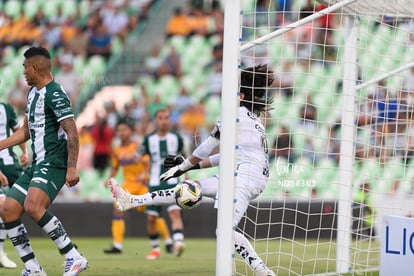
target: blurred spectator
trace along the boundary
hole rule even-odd
[[[337,134],[338,130],[338,126],[331,126],[329,129],[328,133],[328,137],[326,147],[327,158],[334,160],[336,164],[339,164],[340,152],[340,141],[341,141]]]
[[[410,93],[410,97],[411,99],[413,92],[414,94],[414,67],[411,67],[410,69],[410,73],[405,76],[403,83],[404,89]],[[410,98],[410,102],[413,102],[412,98],[411,100]]]
[[[2,11],[1,9],[0,14],[0,28],[2,28],[4,26],[8,25],[11,20],[3,9]]]
[[[12,90],[8,91],[8,101],[15,109],[18,116],[24,116],[27,102],[27,92],[30,88],[27,84],[23,76],[16,79],[16,84],[13,88]]]
[[[94,140],[92,136],[91,132],[89,128],[85,126],[83,126],[79,132],[79,146],[80,150],[79,151],[78,166],[80,170],[87,170],[91,168],[92,168],[92,160],[94,148]]]
[[[156,94],[152,100],[148,102],[147,110],[150,116],[150,120],[151,119],[154,117],[155,113],[158,109],[162,109],[166,107],[166,103],[165,105],[161,100],[161,98],[160,94]]]
[[[59,60],[61,65],[60,70],[55,76],[55,80],[65,88],[65,92],[68,94],[69,98],[74,105],[77,100],[79,94],[83,83],[82,80],[82,76],[73,70],[73,58],[68,57],[64,57]]]
[[[187,108],[181,115],[179,124],[179,128],[183,137],[186,150],[185,152],[191,152],[198,141],[198,135],[206,125],[207,120],[205,114],[204,106],[200,101],[197,105],[188,106]]]
[[[48,21],[42,9],[38,9],[33,19],[33,20],[35,24],[43,29],[45,28],[48,22]]]
[[[280,89],[282,95],[289,97],[293,95],[294,90],[293,92],[295,78],[295,74],[292,70],[292,62],[290,61],[285,61],[282,66],[282,70],[281,70],[275,74],[275,81],[273,82],[273,86]]]
[[[210,35],[208,26],[209,24],[209,20],[207,16],[202,10],[194,8],[193,7],[190,13],[190,34],[195,35],[199,35],[206,36]]]
[[[188,36],[190,34],[191,30],[190,19],[183,11],[180,7],[176,7],[174,11],[174,15],[170,18],[167,24],[166,31],[167,38],[176,35],[184,36]]]
[[[152,123],[151,122],[151,118],[149,112],[145,112],[139,124],[137,124],[136,131],[137,140],[141,141],[145,135],[146,135],[154,131],[154,127]]]
[[[222,89],[222,63],[217,61],[213,63],[213,72],[208,75],[207,80],[208,91],[206,92],[208,93],[205,98],[211,97],[212,96],[216,96],[220,97]]]
[[[59,47],[61,46],[61,28],[59,25],[55,25],[51,22],[47,22],[46,26],[43,33],[44,35],[44,39],[48,46],[48,48],[54,49],[55,50]]]
[[[75,58],[74,54],[68,46],[64,44],[60,51],[57,52],[55,56],[53,62],[53,67],[54,65],[55,69],[59,69],[64,63],[68,63],[73,64]]]
[[[42,32],[41,28],[36,25],[35,25],[34,21],[30,21],[21,29],[16,41],[15,44],[16,47],[20,47],[24,45],[29,45],[33,43],[34,42],[40,42],[42,39]]]
[[[376,108],[377,108],[376,104],[374,100],[374,96],[370,93],[367,97],[362,103],[358,104],[357,109],[358,114],[357,117],[357,125],[360,126],[364,126],[373,124],[377,113]]]
[[[257,0],[255,13],[255,17],[256,23],[255,21],[255,26],[259,27],[262,26],[272,26],[273,24],[273,22],[269,22],[269,16],[270,4],[271,4],[269,0]]]
[[[307,136],[306,135],[304,142],[304,144],[302,150],[302,157],[303,157],[309,160],[314,164],[318,163],[319,160],[321,156],[320,157],[320,153],[317,152],[316,149],[314,142],[314,141],[311,137]]]
[[[222,10],[220,5],[220,1],[214,0],[212,2],[210,14],[211,19],[212,18],[214,25],[214,29],[216,34],[219,33],[223,33],[224,31],[224,15],[223,10]]]
[[[66,21],[67,17],[63,12],[63,8],[62,5],[59,5],[57,8],[56,12],[49,18],[49,21],[54,25],[61,25]]]
[[[316,106],[313,104],[312,99],[310,95],[308,95],[306,99],[306,103],[300,108],[299,119],[300,117],[299,127],[300,127],[304,130],[302,131],[308,135],[313,135],[317,130],[317,113]]]
[[[120,37],[123,41],[126,38],[128,29],[129,20],[128,16],[125,11],[121,10],[119,6],[120,5],[112,5],[111,10],[110,10],[104,14],[102,18],[104,26],[107,28],[109,34],[113,37],[118,36],[116,37]]]
[[[112,147],[112,142],[114,134],[113,130],[108,126],[106,118],[100,118],[98,115],[96,121],[92,129],[91,134],[93,138],[94,142],[93,161],[93,165],[96,170],[102,175],[108,166]]]
[[[149,54],[150,55],[145,58],[145,68],[144,73],[148,73],[153,76],[155,77],[157,76],[157,72],[163,61],[163,58],[160,54],[160,49],[158,46],[154,45],[151,49]]]
[[[179,114],[183,113],[189,106],[193,105],[193,98],[188,94],[187,90],[183,87],[182,88],[181,86],[179,95],[176,98],[174,104],[174,106],[176,110]]]
[[[75,33],[74,33],[72,38],[63,45],[64,48],[67,48],[75,55],[83,58],[87,56],[87,50],[89,38],[87,32],[82,31],[78,26],[75,30]]]
[[[71,40],[76,36],[78,32],[78,28],[74,23],[74,18],[70,16],[69,15],[61,25],[61,43],[64,45],[70,43]]]
[[[99,55],[103,56],[107,60],[108,60],[111,54],[111,37],[107,30],[107,28],[103,25],[99,25],[90,35],[89,39],[88,46],[87,56],[89,57],[95,55]]]
[[[129,110],[129,114],[127,118],[127,119],[132,121],[136,124],[134,125],[140,124],[143,117],[145,116],[147,104],[147,97],[144,95],[140,97],[133,97],[131,101],[132,102],[127,103],[128,108]]]
[[[115,130],[117,124],[120,119],[120,115],[118,112],[114,101],[104,102],[104,106],[106,114],[106,121],[108,126],[113,130]]]
[[[172,75],[179,78],[182,76],[181,61],[180,57],[176,51],[172,46],[169,53],[164,59],[157,71],[157,77],[160,77],[164,75]]]
[[[269,159],[272,160],[279,158],[283,158],[287,160],[288,163],[294,163],[295,161],[296,156],[294,150],[294,144],[292,135],[289,132],[288,128],[284,125],[282,125],[279,133],[276,137],[274,141],[269,155]]]

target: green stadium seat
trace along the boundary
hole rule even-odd
[[[53,1],[47,1],[43,2],[42,9],[44,13],[46,18],[50,18],[56,14],[58,5],[59,5],[60,1],[55,0]]]
[[[220,97],[209,97],[206,103],[205,104],[205,108],[207,111],[207,123],[209,124],[213,124],[220,118],[221,110],[221,101]]]
[[[39,2],[35,0],[27,0],[24,4],[23,10],[24,10],[26,16],[30,18],[33,18],[37,12],[40,6],[39,7]]]
[[[118,37],[113,37],[111,41],[111,51],[112,55],[113,55],[117,56],[121,54],[123,49],[123,45],[122,40]]]
[[[76,14],[77,6],[77,4],[75,0],[66,0],[61,3],[62,5],[62,11],[64,15],[68,16],[72,16]]]
[[[8,0],[10,1],[6,1],[4,8],[5,13],[8,15],[13,18],[17,18],[19,15],[22,7],[22,3],[21,1],[13,0]]]
[[[85,67],[86,62],[84,57],[80,55],[79,55],[74,58],[74,60],[73,67],[74,71],[82,75],[83,75],[83,71]]]
[[[87,61],[87,66],[93,73],[95,75],[104,73],[106,69],[106,63],[105,58],[99,55],[92,55]]]
[[[186,39],[184,36],[180,36],[176,35],[171,37],[168,39],[168,44],[175,49],[177,53],[181,54],[185,53],[186,43]]]

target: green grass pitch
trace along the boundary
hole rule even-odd
[[[163,249],[161,259],[148,261],[144,258],[151,248],[146,238],[127,238],[124,243],[124,250],[122,254],[116,255],[105,255],[102,250],[110,246],[111,238],[76,238],[72,240],[78,245],[79,251],[87,257],[89,262],[89,268],[81,274],[85,276],[140,275],[171,275],[206,276],[215,275],[215,255],[216,245],[214,239],[186,239],[186,250],[180,258],[170,254],[166,254]],[[311,240],[294,242],[277,240],[269,243],[257,242],[254,245],[258,253],[266,259],[263,254],[267,249],[269,253],[266,262],[280,275],[301,275],[315,273],[324,273],[327,269],[334,272],[335,262],[335,246],[326,241],[314,247]],[[43,238],[32,238],[31,243],[39,261],[49,276],[62,275],[64,258],[58,252],[52,241],[45,237]],[[18,264],[18,269],[8,269],[0,268],[0,275],[18,275],[23,268],[22,264],[10,242],[6,240],[5,250],[9,257]],[[245,266],[241,260],[237,257],[237,275],[254,275]],[[379,275],[375,272],[363,275]],[[323,260],[328,256],[330,261]],[[290,274],[286,267],[290,268]]]

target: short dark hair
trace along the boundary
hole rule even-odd
[[[244,106],[250,110],[258,115],[267,111],[266,107],[273,102],[273,97],[267,93],[268,87],[272,84],[274,80],[273,71],[266,64],[262,64],[254,67],[250,67],[245,69],[242,69],[241,73],[240,86],[240,93],[244,94],[243,100],[241,100],[240,105]]]
[[[51,56],[48,50],[42,47],[31,47],[25,51],[24,54],[23,54],[26,59],[28,59],[35,56],[41,56],[46,58],[50,60],[51,58]]]
[[[122,119],[118,121],[116,125],[116,128],[121,125],[126,125],[127,127],[133,131],[135,130],[135,129],[134,125],[132,121],[127,119]]]

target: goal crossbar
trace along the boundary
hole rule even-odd
[[[337,3],[320,11],[316,11],[311,15],[299,20],[292,23],[282,28],[260,37],[255,40],[245,44],[240,47],[240,52],[245,51],[253,47],[258,44],[263,43],[271,39],[279,36],[289,31],[308,23],[325,15],[357,1],[358,0],[345,0]]]
[[[355,15],[374,16],[385,15],[395,17],[412,17],[414,14],[414,0],[359,0],[345,6],[344,7],[343,12]],[[330,6],[339,3],[343,2],[343,0],[317,0],[326,5]]]
[[[395,75],[412,67],[414,67],[414,62],[409,62],[411,63],[407,63],[391,71],[378,76],[371,79],[360,84],[356,86],[356,89],[357,91],[362,89],[370,85],[378,82],[382,80],[390,77]]]

